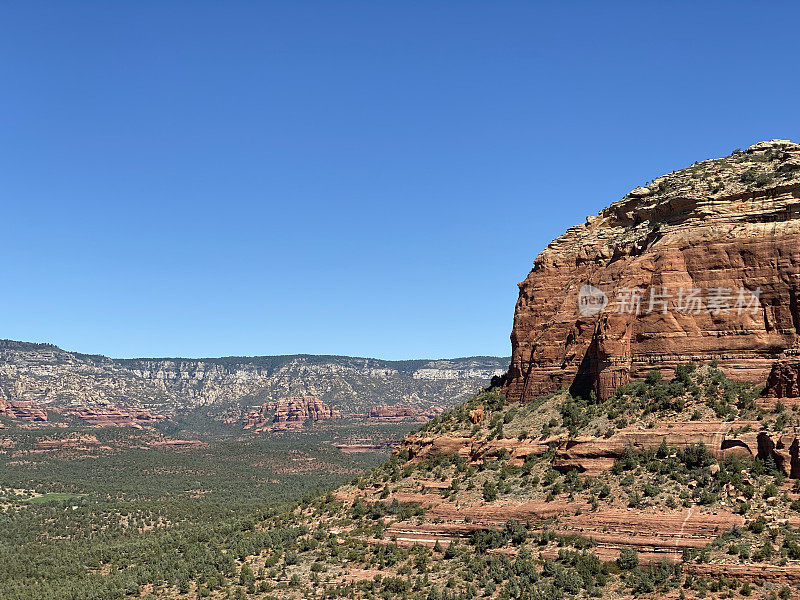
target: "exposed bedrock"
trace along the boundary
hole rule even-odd
[[[787,399],[796,399],[800,398],[800,360],[795,359],[793,360],[781,360],[774,363],[767,380],[767,384],[763,395],[770,398]]]
[[[288,397],[264,404],[259,408],[248,412],[244,418],[244,429],[251,429],[256,432],[299,429],[310,423],[341,418],[340,412],[312,395],[307,397]]]
[[[404,443],[413,462],[439,454],[460,455],[472,462],[480,462],[487,458],[494,458],[507,451],[512,464],[521,464],[529,454],[541,455],[555,448],[553,467],[562,471],[576,470],[585,475],[597,475],[611,467],[616,459],[624,457],[628,452],[657,448],[664,442],[671,448],[683,449],[691,445],[703,443],[718,460],[730,455],[742,458],[771,458],[786,475],[793,478],[800,478],[800,442],[796,434],[785,434],[757,430],[762,425],[757,421],[685,421],[646,429],[633,427],[620,430],[610,437],[580,436],[571,439],[566,435],[536,439],[497,439],[490,441],[477,441],[470,437],[451,435],[411,435]]]
[[[800,145],[774,140],[722,159],[709,160],[657,179],[646,188],[639,188],[550,243],[535,259],[534,267],[520,286],[512,334],[512,359],[504,392],[511,401],[526,401],[569,385],[576,394],[594,392],[604,400],[620,385],[655,368],[669,370],[682,362],[716,360],[730,378],[765,382],[774,362],[800,353],[800,177],[796,170],[782,168],[800,154]],[[775,393],[798,396],[797,371],[785,371]],[[599,294],[579,312],[579,294],[583,300],[593,288],[606,295],[607,306]],[[764,176],[757,185],[749,182],[757,171]]]

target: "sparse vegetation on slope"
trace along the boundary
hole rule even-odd
[[[291,508],[229,513],[219,506],[214,528],[197,527],[175,513],[144,505],[121,507],[110,502],[93,514],[85,497],[42,504],[73,549],[91,572],[82,580],[97,583],[97,598],[145,596],[160,598],[407,598],[416,600],[470,598],[517,599],[615,597],[795,598],[800,580],[800,493],[765,440],[787,435],[798,425],[797,411],[761,399],[755,386],[730,381],[713,365],[683,365],[668,379],[654,373],[643,381],[624,386],[610,399],[576,398],[562,391],[523,405],[507,403],[497,389],[487,390],[422,427],[387,461],[336,490],[316,495]],[[32,507],[9,491],[5,513],[11,532],[24,532]],[[135,567],[137,553],[154,552],[154,547],[181,549],[146,569]],[[40,583],[10,578],[20,591],[63,591],[52,577]],[[37,543],[29,534],[17,533],[7,539],[33,551]],[[99,517],[114,526],[80,541],[80,532],[95,529]],[[762,449],[750,454],[749,445],[760,435]],[[101,551],[93,555],[92,536],[99,536]],[[66,577],[82,594],[89,588]],[[593,444],[591,452],[575,453],[584,444]]]

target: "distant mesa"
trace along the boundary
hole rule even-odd
[[[70,432],[65,435],[50,435],[36,439],[35,446],[30,452],[37,454],[55,452],[55,453],[74,452],[85,453],[86,456],[96,456],[98,451],[103,452],[111,452],[116,449],[102,442],[94,435],[78,432]],[[135,442],[126,442],[128,445],[132,443],[141,448],[154,448],[172,450],[194,449],[207,447],[208,443],[194,439],[171,439],[157,434],[146,436],[142,438],[135,438]],[[6,448],[10,448],[15,445],[10,440]],[[119,424],[115,425],[97,425],[100,426],[127,426]],[[4,448],[1,439],[0,448]]]
[[[334,447],[346,454],[352,454],[374,452],[382,452],[386,450],[396,448],[400,442],[395,440],[390,440],[375,442],[364,440],[347,443],[334,444]]]
[[[343,418],[342,413],[313,395],[304,397],[287,397],[266,403],[246,413],[243,418],[244,422],[243,428],[257,432],[268,432],[292,430],[298,430],[308,425]],[[377,405],[370,408],[365,417],[369,423],[426,422],[442,413],[444,409],[438,406],[421,407],[404,405]],[[350,416],[364,420],[364,414]]]
[[[247,413],[244,418],[244,429],[249,429],[255,432],[296,430],[302,428],[308,424],[341,418],[341,413],[316,397],[312,396],[304,397],[287,397],[263,404],[262,406]]]
[[[150,445],[155,448],[170,449],[189,449],[204,448],[208,446],[208,443],[198,440],[168,439],[154,442]]]

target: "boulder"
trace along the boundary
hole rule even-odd
[[[472,424],[479,424],[483,419],[485,414],[485,410],[483,405],[479,405],[479,406],[472,410],[469,414],[469,418]]]

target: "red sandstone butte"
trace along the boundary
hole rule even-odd
[[[189,449],[204,448],[208,446],[208,443],[198,440],[168,439],[164,440],[158,441],[152,443],[152,447],[166,449]]]
[[[648,187],[640,187],[550,243],[535,259],[533,269],[520,285],[512,333],[512,359],[504,391],[510,401],[526,401],[569,385],[575,393],[595,392],[601,399],[609,397],[618,386],[655,368],[668,370],[683,362],[715,360],[731,379],[765,381],[775,361],[800,354],[800,145],[781,140],[765,141],[725,158],[704,161],[654,180]],[[579,291],[588,284],[604,292],[610,302],[601,313],[581,315],[578,310]],[[679,290],[700,290],[701,310],[680,310]],[[630,289],[643,291],[639,315],[627,311],[618,301],[628,297]],[[739,289],[761,293],[751,310],[735,310]],[[774,393],[797,394],[797,376],[786,371]],[[725,299],[723,290],[729,290],[728,310],[710,311],[709,297]],[[650,293],[657,293],[650,313]],[[672,297],[658,301],[664,291]]]
[[[256,432],[269,431],[276,431],[302,428],[309,421],[314,422],[341,418],[340,412],[313,396],[306,397],[293,397],[281,398],[273,402],[266,403],[259,408],[249,412],[245,415],[244,429],[251,429]]]

